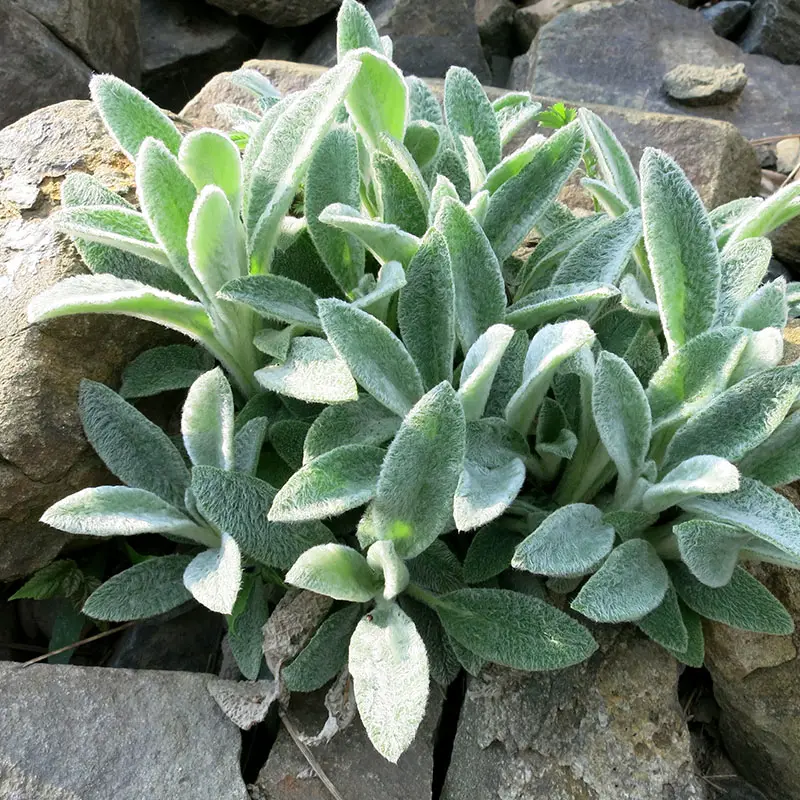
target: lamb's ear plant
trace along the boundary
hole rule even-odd
[[[461,667],[476,675],[488,661],[523,670],[561,669],[589,657],[597,645],[575,614],[597,622],[632,622],[687,664],[703,661],[701,616],[750,630],[787,634],[792,620],[774,597],[740,565],[753,560],[800,567],[800,513],[773,488],[800,477],[800,366],[782,364],[782,329],[800,303],[798,286],[764,281],[772,250],[766,234],[800,212],[796,185],[765,201],[748,197],[709,213],[681,170],[665,153],[647,149],[638,172],[609,128],[590,110],[542,109],[523,92],[490,101],[475,77],[460,67],[447,73],[442,104],[422,80],[404,76],[391,61],[391,46],[356,0],[344,0],[339,13],[338,65],[304,91],[281,98],[259,74],[245,69],[234,78],[255,93],[260,113],[228,105],[229,134],[200,130],[185,135],[141,94],[110,77],[95,78],[92,93],[108,129],[135,163],[140,212],[86,176],[68,178],[56,226],[72,235],[93,275],[65,280],[32,301],[31,320],[82,312],[125,313],[174,327],[201,343],[150,350],[127,367],[121,392],[129,399],[186,387],[181,448],[111,389],[87,382],[81,390],[81,411],[88,438],[122,486],[87,489],[52,506],[43,519],[63,531],[104,536],[159,532],[174,541],[174,552],[149,559],[110,579],[87,599],[85,613],[102,620],[143,618],[195,599],[229,617],[229,641],[246,677],[262,672],[261,627],[287,586],[330,598],[297,657],[268,662],[279,690],[308,692],[351,677],[360,716],[375,747],[393,762],[408,748],[425,713],[430,679],[446,685]],[[556,200],[567,179],[579,169],[597,212],[578,218]],[[551,137],[536,133],[514,148],[515,137],[537,116]],[[551,594],[569,595],[573,616],[547,602]],[[524,260],[518,249],[534,235],[538,243]]]

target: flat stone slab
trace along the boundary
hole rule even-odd
[[[50,665],[37,665],[23,669],[4,661],[0,666],[0,798],[10,800],[248,800],[238,763],[242,739],[237,728],[226,718],[206,689],[209,675],[187,673]]]

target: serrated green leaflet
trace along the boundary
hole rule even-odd
[[[643,539],[631,539],[615,548],[597,572],[587,581],[571,604],[572,608],[595,621],[609,623],[640,620],[661,604],[670,585],[667,570],[653,547]]]
[[[764,586],[741,567],[736,568],[729,583],[719,588],[713,588],[706,586],[693,577],[685,565],[678,564],[671,568],[671,577],[681,600],[696,613],[735,628],[757,632],[788,635],[794,631],[794,624],[791,617],[781,604]]]
[[[445,529],[451,517],[453,497],[460,475],[465,447],[465,424],[462,406],[451,386],[443,382],[426,394],[407,414],[388,451],[382,467],[373,508],[373,518],[380,538],[393,540],[401,557],[411,558],[425,550]]]
[[[581,662],[590,656],[597,648],[595,641],[585,628],[562,612],[541,600],[510,591],[494,589],[463,589],[447,595],[435,604],[435,608],[448,635],[456,642],[484,660],[527,671],[559,669]]]
[[[710,327],[717,313],[720,284],[720,258],[711,224],[702,202],[679,166],[662,151],[646,149],[640,167],[642,186],[642,210],[645,242],[664,331],[670,353],[674,352],[688,341]]]
[[[348,444],[326,452],[306,464],[294,474],[280,490],[276,496],[269,514],[270,521],[289,522],[322,519],[340,514],[347,510],[364,505],[375,496],[380,472],[385,453],[382,449],[370,445]]]
[[[286,583],[337,599],[355,602],[366,602],[372,599],[380,587],[374,574],[368,565],[366,559],[357,551],[339,544],[327,544],[310,548],[301,555],[286,575]]]
[[[318,312],[327,337],[358,383],[383,405],[403,417],[422,395],[423,389],[421,377],[413,361],[401,342],[385,325],[367,313],[335,299],[318,301]]]
[[[182,576],[191,559],[188,555],[169,555],[146,560],[114,576],[98,588],[87,600],[82,610],[86,616],[95,619],[115,622],[146,618],[167,612],[191,599],[191,595],[183,585]]]
[[[551,514],[525,539],[519,544],[514,553],[512,566],[537,574],[561,577],[579,576],[594,571],[612,550],[615,536],[614,528],[603,521],[602,513],[595,506],[579,503],[563,506]]]
[[[410,618],[395,603],[377,609],[359,622],[350,642],[348,664],[353,679],[355,696],[360,716],[370,740],[381,755],[394,764],[410,745],[425,714],[429,688],[429,667],[424,643]]]

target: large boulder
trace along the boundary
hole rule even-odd
[[[0,580],[14,580],[44,565],[58,553],[67,537],[37,522],[47,506],[75,490],[109,481],[109,476],[85,440],[76,407],[79,380],[85,377],[113,385],[127,361],[147,347],[165,342],[173,336],[157,326],[117,316],[78,316],[30,326],[25,311],[31,298],[60,279],[87,271],[69,242],[50,228],[47,217],[60,203],[60,183],[72,169],[92,173],[112,190],[127,193],[133,185],[132,167],[111,141],[92,105],[85,101],[69,101],[37,111],[0,132],[0,299],[4,308],[0,318],[0,571]]]
[[[219,10],[193,0],[142,0],[141,10],[142,24],[142,91],[161,107],[177,111],[217,73],[238,68],[243,61],[256,55],[260,43],[245,31],[245,25]]]
[[[800,64],[800,0],[756,0],[754,5],[750,22],[742,40],[742,46],[746,51],[768,55],[785,63]]]
[[[215,703],[206,688],[210,675],[168,672],[44,665],[20,669],[18,664],[0,664],[0,693],[3,710],[3,734],[0,738],[0,797],[16,800],[134,800],[165,798],[172,800],[247,800],[248,795],[239,770],[240,734]]]
[[[490,81],[490,72],[482,49],[475,17],[475,0],[369,0],[365,4],[381,34],[390,36],[394,44],[394,61],[404,72],[424,77],[444,77],[451,64],[467,67],[483,82]],[[335,24],[333,20],[309,46],[302,55],[301,61],[332,67],[336,60]]]
[[[212,4],[232,14],[249,16],[275,27],[294,27],[308,24],[316,20],[340,5],[342,0],[264,0],[207,0]]]
[[[427,713],[410,748],[400,757],[396,766],[383,758],[370,743],[360,719],[355,720],[327,744],[312,748],[313,755],[342,796],[353,800],[379,798],[383,800],[431,800],[434,763],[434,747],[442,710],[443,694],[441,689],[432,684]],[[307,762],[283,726],[252,791],[254,800],[330,800],[330,794],[321,782],[309,771]],[[321,729],[327,715],[323,705],[324,691],[308,695],[293,695],[289,713],[303,733],[314,735]]]
[[[691,114],[728,121],[736,125],[747,138],[754,139],[800,130],[800,66],[782,64],[766,56],[745,54],[737,45],[714,34],[711,24],[703,15],[682,6],[672,0],[623,0],[617,3],[588,2],[579,4],[559,15],[540,30],[528,53],[514,71],[518,88],[528,89],[537,94],[563,98],[574,103],[600,103],[658,112]],[[682,63],[706,67],[730,67],[743,62],[749,81],[737,102],[723,106],[710,105],[689,109],[671,100],[661,87],[665,74]]]
[[[720,729],[729,756],[740,772],[773,800],[800,800],[800,657],[797,632],[793,637],[778,637],[739,631],[714,622],[706,625],[706,662],[713,680],[715,697],[720,707]],[[767,565],[752,567],[752,572],[782,601],[800,629],[800,577],[797,572]],[[800,499],[795,489],[793,501]]]
[[[0,129],[38,108],[64,100],[88,97],[88,85],[91,75],[91,69],[39,21],[11,0],[0,0],[0,120]]]
[[[483,800],[543,798],[550,800],[699,800],[707,795],[693,766],[689,735],[677,696],[678,667],[671,655],[628,628],[602,630],[598,636],[602,649],[585,664],[557,672],[528,674],[492,667],[479,678],[470,679],[441,800]]]
[[[139,0],[16,0],[16,2],[34,16],[96,71],[112,73],[131,83],[138,85],[141,73],[141,58],[139,36]]]
[[[753,149],[732,125],[719,121],[682,116],[649,113],[631,109],[588,103],[588,107],[596,111],[610,126],[637,165],[646,146],[654,146],[665,150],[675,157],[682,166],[708,206],[715,207],[736,198],[758,193],[760,173]],[[231,82],[228,75],[221,74],[215,77],[181,112],[182,117],[196,126],[226,127],[226,121],[214,108],[221,103],[240,103],[255,111],[257,107],[253,96]],[[259,71],[270,79],[282,93],[287,93],[304,89],[324,72],[321,67],[287,62],[253,60],[244,65]],[[591,208],[591,202],[584,192],[571,192],[572,202]],[[537,130],[535,123],[519,134],[516,140],[518,144]],[[441,80],[429,79],[428,83],[440,97],[444,88]],[[487,92],[492,99],[501,96],[505,90],[488,87]],[[538,97],[543,104],[549,105],[557,101],[555,97]]]

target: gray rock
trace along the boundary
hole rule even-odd
[[[374,750],[358,718],[328,744],[312,749],[313,754],[343,797],[354,800],[377,798],[381,800],[430,800],[433,775],[433,750],[444,697],[441,690],[432,683],[428,709],[414,742],[395,765],[387,761]],[[328,791],[318,779],[308,772],[308,764],[285,729],[281,728],[266,764],[259,775],[252,796],[266,800],[331,800]],[[302,732],[313,735],[320,730],[327,716],[323,705],[324,691],[308,695],[293,695],[289,712]]]
[[[137,624],[122,633],[108,662],[109,667],[134,669],[161,670],[179,670],[189,672],[216,673],[220,655],[220,646],[224,631],[223,617],[203,607],[195,605],[176,613],[172,612],[161,617]]]
[[[699,800],[706,796],[702,782],[694,773],[689,738],[677,696],[678,667],[674,659],[661,648],[626,628],[600,632],[601,651],[583,665],[553,673],[524,674],[494,667],[469,683],[441,800],[483,800],[543,798],[550,800]]]
[[[528,3],[517,9],[514,22],[516,31],[517,44],[525,50],[529,47],[539,29],[559,14],[576,5],[587,2],[589,0],[534,0],[534,2]],[[618,0],[609,0],[613,2]]]
[[[505,54],[509,52],[511,45],[511,40],[516,6],[509,0],[475,0],[475,18],[481,42],[489,53]]]
[[[137,86],[141,75],[141,59],[139,35],[139,0],[16,0],[16,2],[34,16],[96,71],[112,73]]]
[[[177,111],[214,75],[222,71],[236,69],[246,60],[256,54],[259,46],[241,28],[236,20],[223,12],[192,0],[142,0],[142,61],[143,65],[142,86],[144,93],[162,107]]]
[[[314,21],[341,5],[341,0],[207,0],[212,4],[232,14],[252,17],[275,27],[292,27],[305,25]]]
[[[64,100],[88,97],[88,85],[91,75],[90,68],[36,19],[11,0],[0,0],[0,98],[0,130],[38,108]]]
[[[48,226],[48,215],[60,204],[59,191],[62,178],[71,170],[90,172],[115,192],[126,193],[133,187],[132,167],[111,141],[90,102],[70,101],[37,111],[0,132],[0,299],[3,309],[0,319],[0,572],[0,581],[21,577],[46,564],[58,553],[68,537],[38,522],[43,511],[55,501],[82,488],[107,482],[109,477],[83,436],[76,405],[78,382],[84,377],[114,385],[129,359],[148,347],[174,340],[174,335],[155,325],[116,316],[76,316],[31,327],[25,314],[30,298],[62,278],[87,271],[70,244]]]
[[[744,64],[738,64],[731,67],[707,67],[690,64],[682,64],[672,69],[665,75],[663,85],[665,91],[673,99],[684,105],[691,106],[701,106],[718,105],[732,102],[743,92],[748,80]]]
[[[490,80],[490,71],[483,53],[475,19],[475,0],[369,0],[365,4],[382,35],[389,35],[394,43],[394,61],[404,72],[424,77],[444,77],[449,67],[455,65],[467,67],[484,83]],[[331,22],[302,54],[300,61],[332,67],[336,60],[335,23]]]
[[[753,8],[752,17],[742,40],[742,46],[747,52],[760,53],[777,59],[785,63],[794,64],[800,63],[800,0],[757,0]]]
[[[751,3],[746,0],[725,0],[721,2],[701,9],[701,13],[711,24],[713,31],[719,36],[726,38],[732,38],[743,26],[751,11]]]
[[[720,730],[729,756],[742,775],[773,800],[798,800],[800,796],[800,656],[798,652],[798,632],[792,637],[778,637],[739,631],[711,622],[706,629],[706,662],[712,676],[715,696],[721,708]],[[752,568],[752,572],[781,600],[792,615],[796,624],[800,623],[800,585],[795,571],[764,565]],[[798,501],[797,488],[787,487],[794,503]]]
[[[778,172],[788,175],[795,169],[800,161],[800,138],[796,138],[783,139],[776,143],[776,168]]]
[[[800,130],[800,66],[784,65],[764,56],[746,54],[735,44],[716,35],[702,15],[670,0],[623,0],[613,5],[592,2],[580,4],[558,16],[541,29],[530,51],[531,67],[528,88],[536,94],[563,98],[574,103],[591,102],[630,107],[645,110],[700,115],[733,122],[747,138],[760,138]],[[683,62],[719,68],[744,62],[749,82],[736,104],[694,110],[673,102],[661,90],[663,75]]]
[[[185,673],[42,665],[19,669],[7,664],[0,666],[0,695],[3,699],[3,735],[0,739],[0,797],[18,800],[142,800],[146,798],[168,798],[172,800],[246,800],[247,793],[239,771],[240,733],[220,710],[206,689],[210,676]]]
[[[649,113],[633,109],[589,104],[588,105],[607,121],[637,165],[646,146],[658,147],[672,154],[680,163],[708,206],[712,208],[739,197],[757,194],[760,182],[760,171],[752,147],[732,125],[714,120],[685,116]],[[252,96],[230,82],[229,76],[223,74],[215,77],[181,112],[181,117],[197,126],[224,126],[224,121],[214,109],[218,103],[240,103],[255,111],[257,107]],[[281,92],[286,93],[303,89],[323,73],[323,69],[313,65],[273,61],[249,61],[245,66],[258,70],[272,81]],[[427,79],[428,84],[441,99],[443,82],[437,79]],[[535,124],[520,132],[517,140],[518,144],[539,129]],[[487,86],[487,93],[492,100],[502,95],[504,90]],[[581,190],[575,202],[588,203],[587,209],[593,208],[587,194]],[[536,97],[546,106],[560,98]],[[522,88],[514,84],[513,75],[508,88]]]

